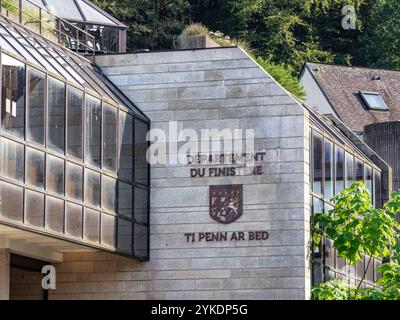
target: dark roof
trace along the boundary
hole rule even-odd
[[[308,68],[312,74],[329,101],[337,116],[354,132],[363,132],[366,125],[374,123],[400,120],[400,71],[354,67],[312,63],[306,63],[304,68]],[[363,102],[359,94],[360,91],[379,93],[388,107],[389,111],[379,111],[369,110]],[[381,80],[373,80],[375,76],[379,76]]]
[[[90,23],[95,24],[106,25],[118,27],[122,28],[126,28],[126,26],[116,19],[94,4],[87,0],[28,0],[31,2],[49,11],[55,15],[69,21]]]

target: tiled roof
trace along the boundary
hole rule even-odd
[[[362,132],[367,124],[390,121],[400,121],[400,71],[396,71],[377,69],[373,69],[311,63],[306,63],[305,68],[309,69],[325,94],[338,117],[354,132]],[[369,110],[364,104],[359,94],[360,91],[373,92],[379,93],[387,105],[389,109],[388,111],[377,111]],[[379,76],[381,80],[373,80],[374,76]]]

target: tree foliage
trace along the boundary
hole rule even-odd
[[[370,193],[363,183],[357,182],[345,189],[332,199],[335,208],[327,213],[318,213],[313,216],[313,228],[316,235],[325,236],[333,240],[333,245],[336,249],[339,256],[345,258],[350,264],[354,265],[363,259],[364,254],[367,258],[369,267],[372,256],[384,258],[391,257],[393,261],[383,264],[379,269],[383,276],[376,282],[380,289],[360,289],[360,285],[356,288],[343,281],[335,280],[324,284],[320,284],[313,288],[313,297],[318,300],[331,298],[387,300],[400,300],[400,271],[398,247],[398,231],[400,227],[396,219],[396,215],[400,210],[400,192],[393,192],[390,199],[385,205],[383,209],[376,209],[371,203]]]
[[[277,65],[289,66],[292,73],[297,75],[305,61],[396,68],[400,68],[400,57],[398,50],[400,43],[400,26],[397,21],[400,14],[400,2],[391,0],[92,0],[97,4],[129,26],[128,35],[128,49],[169,49],[173,47],[176,39],[186,25],[192,22],[200,22],[213,31],[220,31],[232,38],[245,40],[253,48],[255,56],[259,56]],[[356,30],[346,30],[342,28],[342,8],[346,5],[354,5],[357,16]]]

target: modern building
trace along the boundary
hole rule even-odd
[[[391,168],[351,131],[339,121],[323,116],[287,92],[239,47],[105,55],[94,54],[93,40],[69,37],[51,38],[59,29],[36,31],[24,22],[23,15],[3,9],[0,20],[1,74],[0,187],[0,299],[309,299],[311,284],[330,279],[347,277],[356,283],[367,264],[360,263],[354,270],[336,255],[329,240],[325,239],[317,246],[311,245],[310,217],[313,213],[331,209],[330,197],[354,181],[364,181],[371,192],[374,204],[380,206],[390,193]],[[156,155],[168,161],[148,164],[146,135],[150,128],[158,143],[166,141],[166,148]],[[47,265],[55,266],[57,288],[43,291],[41,269]],[[363,286],[373,286],[381,260],[374,258]],[[183,161],[177,161],[188,138],[194,146],[207,142],[208,148],[184,153]],[[230,146],[224,139],[223,153],[214,151],[209,144],[220,143],[220,135],[233,133]],[[236,147],[247,143],[245,150],[238,154]],[[249,132],[252,139],[240,134]],[[249,140],[255,148],[247,148]],[[86,32],[76,28],[77,34]]]
[[[338,119],[348,128],[354,132],[393,168],[393,188],[396,190],[400,189],[400,160],[399,156],[400,144],[398,139],[400,127],[400,71],[377,69],[310,63],[306,63],[300,75],[300,80],[307,94],[306,102],[311,106],[323,114],[332,116]]]

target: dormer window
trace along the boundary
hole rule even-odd
[[[389,111],[388,107],[382,98],[379,94],[380,93],[370,92],[366,92],[360,91],[360,95],[364,103],[367,107],[368,109],[372,110],[385,111]]]

